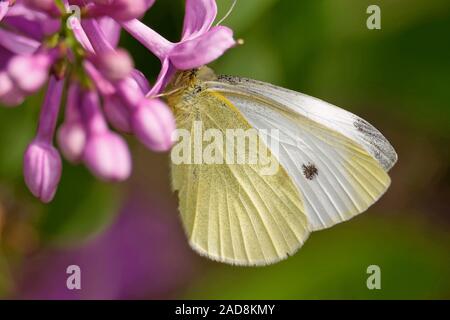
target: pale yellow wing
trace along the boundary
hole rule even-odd
[[[206,87],[213,92],[219,92],[232,102],[251,125],[256,128],[273,128],[279,130],[278,140],[279,144],[278,160],[289,175],[300,192],[305,209],[310,231],[324,229],[349,219],[366,210],[381,197],[390,185],[390,179],[387,172],[395,163],[397,156],[393,148],[380,132],[364,120],[346,111],[314,98],[268,84],[251,80],[228,77],[224,77],[217,81],[206,82]]]
[[[172,164],[172,177],[173,189],[178,192],[179,206],[184,227],[192,247],[201,254],[218,261],[240,265],[264,265],[276,262],[292,254],[301,247],[309,233],[304,208],[297,188],[282,166],[274,175],[262,175],[262,164]],[[217,129],[227,140],[226,129],[250,129],[250,125],[233,105],[221,95],[192,88],[184,91],[182,95],[171,101],[179,129],[184,129],[193,134],[196,121],[201,121],[203,129]],[[270,153],[263,144],[264,152]],[[194,144],[191,142],[192,154]],[[208,143],[202,142],[205,148]]]

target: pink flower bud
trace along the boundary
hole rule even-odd
[[[172,134],[176,127],[174,118],[172,113],[168,106],[161,101],[157,99],[148,100],[144,99],[140,105],[133,111],[132,118],[132,125],[133,131],[140,141],[151,150],[158,151],[166,151],[170,149],[172,145]]]
[[[60,156],[57,150],[51,145],[47,143],[34,140],[28,147],[25,153],[24,160],[24,176],[26,184],[31,192],[44,203],[50,202],[54,197],[60,180],[62,168],[62,164]]]
[[[12,89],[14,85],[8,74],[5,72],[0,71],[0,97],[4,95],[10,91]]]
[[[78,121],[65,122],[65,123],[61,125],[58,131],[57,138],[59,147],[62,153],[67,160],[73,163],[77,163],[81,160],[84,150],[86,142],[86,132],[84,127],[82,123]]]
[[[100,72],[104,75],[105,78],[111,81],[117,81],[123,79],[129,75],[133,71],[134,67],[133,61],[128,52],[122,49],[118,49],[114,51],[109,51],[102,53],[95,57],[95,60]]]
[[[119,135],[109,131],[95,134],[89,137],[85,149],[83,158],[86,165],[98,178],[108,181],[120,181],[125,180],[131,175],[131,158],[127,144]]]
[[[110,131],[100,110],[97,93],[89,91],[83,93],[81,108],[81,113],[84,124],[88,134],[83,156],[83,160],[92,173],[101,179],[108,181],[119,181],[127,179],[131,173],[131,156],[126,142],[118,135]]]
[[[78,84],[71,84],[68,90],[66,102],[65,121],[60,127],[57,134],[57,139],[59,147],[62,153],[67,160],[74,163],[78,163],[82,158],[86,141],[87,133],[82,121],[79,108],[80,100],[80,90]]]
[[[8,71],[9,75],[13,81],[18,87],[21,90],[27,93],[33,93],[40,89],[44,85],[48,78],[49,71],[52,61],[51,57],[47,54],[35,54],[37,55],[28,56],[22,55],[14,56],[10,61],[8,65]]]
[[[104,112],[107,119],[112,126],[118,130],[127,133],[131,133],[130,115],[128,110],[123,104],[121,100],[114,96],[112,96],[105,99],[104,106]]]
[[[7,73],[3,72],[0,72],[0,104],[4,105],[8,107],[14,107],[19,105],[23,102],[25,98],[23,92],[17,89]]]

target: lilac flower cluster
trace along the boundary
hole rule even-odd
[[[31,192],[43,202],[50,202],[54,196],[61,177],[62,163],[60,155],[53,143],[61,106],[65,106],[64,119],[56,132],[59,149],[67,160],[74,163],[84,163],[95,176],[105,181],[122,181],[129,177],[132,167],[130,153],[126,142],[118,132],[132,134],[149,149],[156,151],[168,151],[172,145],[171,136],[175,126],[174,118],[168,106],[158,97],[177,70],[187,70],[205,65],[216,59],[235,44],[232,31],[227,27],[213,25],[217,12],[216,0],[186,0],[186,13],[180,42],[172,43],[138,20],[154,4],[153,0],[0,0],[0,104],[11,107],[18,106],[29,96],[46,86],[46,94],[42,107],[36,136],[26,149],[24,159],[24,178]],[[151,87],[143,74],[134,68],[133,60],[127,51],[118,47],[120,33],[123,28],[161,60],[161,70],[155,84]],[[72,15],[72,8],[79,8],[79,20]]]

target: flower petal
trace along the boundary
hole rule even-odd
[[[51,18],[46,14],[36,10],[32,10],[17,0],[14,5],[10,7],[8,12],[3,21],[9,26],[13,27],[21,33],[40,41],[42,41],[44,36],[50,35],[56,32],[60,29],[60,20]]]
[[[134,69],[131,74],[131,76],[139,86],[143,93],[145,94],[149,92],[151,88],[149,83],[144,74],[140,71],[136,69]]]
[[[76,39],[86,51],[93,54],[94,52],[95,54],[94,49],[82,27],[80,21],[77,19],[71,19],[70,21],[72,30]]]
[[[174,44],[169,41],[143,23],[136,19],[124,22],[121,22],[122,27],[133,37],[137,40],[159,58],[161,61],[167,58],[167,56],[174,46]]]
[[[217,6],[215,0],[186,0],[186,11],[184,21],[183,31],[182,36],[182,40],[187,40],[204,33],[208,31],[212,25],[216,17],[217,13]]]
[[[88,15],[91,17],[97,17],[108,16],[113,18],[119,21],[126,21],[137,18],[141,18],[152,4],[155,2],[151,0],[113,0],[107,1],[99,0],[93,1],[95,4],[95,6],[88,7]]]
[[[151,97],[158,94],[163,91],[165,87],[168,83],[175,72],[176,71],[173,67],[169,59],[165,59],[162,63],[162,65],[161,70],[155,83],[151,90],[147,93],[146,97]]]
[[[213,61],[222,55],[227,50],[235,45],[235,41],[233,38],[233,34],[232,30],[226,27],[221,26],[212,28],[210,31],[194,39],[187,41],[181,43],[174,48],[171,53],[171,63],[178,69],[183,70],[187,70],[205,65]]]
[[[96,87],[102,95],[109,95],[114,94],[116,90],[115,89],[111,82],[106,79],[95,67],[90,61],[85,61],[84,63],[84,67],[87,73],[93,81]]]
[[[31,54],[35,52],[39,48],[40,44],[39,42],[26,36],[11,32],[0,28],[0,45],[12,52],[18,54]]]
[[[120,25],[112,19],[108,17],[105,17],[99,20],[100,27],[107,38],[107,39],[113,47],[117,47],[119,42],[120,35],[121,29]]]
[[[31,10],[35,10],[49,15],[50,16],[59,17],[61,13],[60,12],[54,0],[22,0],[23,3]]]

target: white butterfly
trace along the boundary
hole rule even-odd
[[[241,265],[265,265],[279,261],[298,250],[312,231],[324,229],[347,220],[364,211],[381,197],[391,183],[387,173],[397,161],[396,152],[382,134],[366,121],[344,110],[316,98],[261,82],[227,76],[215,77],[209,69],[202,69],[183,73],[174,82],[175,91],[169,96],[168,101],[175,113],[178,127],[192,131],[194,121],[202,121],[206,129],[225,130],[231,128],[277,129],[279,134],[275,136],[260,136],[266,147],[270,146],[268,139],[277,139],[280,151],[273,153],[282,168],[277,174],[270,176],[260,175],[259,164],[172,164],[173,189],[179,192],[180,209],[184,227],[193,249],[217,261]]]

